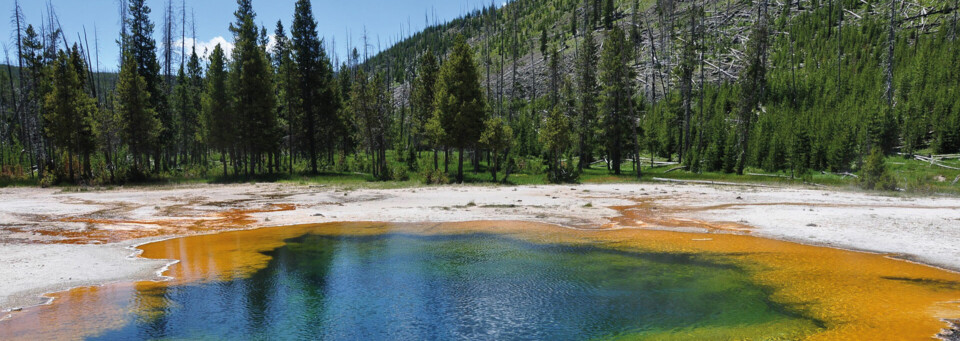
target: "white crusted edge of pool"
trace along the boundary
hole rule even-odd
[[[753,235],[817,245],[882,253],[954,271],[960,268],[960,198],[899,196],[793,187],[769,187],[668,183],[624,184],[496,187],[446,186],[383,190],[273,184],[205,185],[65,193],[55,189],[23,188],[0,189],[0,301],[1,320],[13,309],[45,303],[44,293],[122,281],[157,280],[170,261],[139,258],[134,246],[162,239],[157,238],[96,245],[38,244],[28,241],[47,238],[29,233],[13,233],[5,230],[11,227],[34,229],[84,229],[86,224],[50,222],[37,223],[35,216],[75,216],[123,205],[125,209],[114,213],[131,220],[174,219],[202,219],[195,212],[214,212],[234,208],[258,208],[275,203],[296,203],[297,210],[254,214],[257,221],[253,226],[275,226],[342,221],[437,222],[487,220],[535,221],[571,226],[601,225],[618,212],[606,207],[632,204],[631,198],[655,197],[657,205],[691,207],[733,204],[807,203],[811,205],[740,206],[685,213],[682,217],[713,221],[734,221],[755,227]],[[186,205],[194,214],[182,215],[168,209],[175,205]],[[153,228],[126,224],[122,226],[97,226],[106,229]]]

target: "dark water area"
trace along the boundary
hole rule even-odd
[[[118,329],[108,330],[91,340],[167,339],[356,340],[441,340],[456,339],[511,340],[670,339],[743,337],[792,338],[817,331],[816,322],[796,315],[769,300],[767,291],[752,284],[745,272],[729,264],[713,262],[692,254],[662,253],[633,253],[595,247],[536,244],[488,234],[437,236],[390,234],[371,236],[334,236],[309,234],[289,240],[285,245],[266,254],[272,257],[268,266],[245,278],[177,286],[157,286],[137,292],[134,300],[145,303],[134,319]]]

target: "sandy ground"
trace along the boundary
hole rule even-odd
[[[106,191],[66,192],[56,189],[18,188],[0,189],[0,312],[42,303],[41,294],[76,287],[120,281],[154,279],[166,262],[137,258],[132,246],[164,238],[233,229],[344,221],[427,222],[487,220],[516,220],[546,222],[577,228],[653,228],[740,233],[818,245],[882,253],[956,271],[960,269],[960,198],[894,197],[860,193],[791,188],[664,183],[561,186],[484,187],[449,186],[389,190],[355,189],[279,184],[210,185],[151,189],[123,189]]]

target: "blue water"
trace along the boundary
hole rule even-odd
[[[244,279],[180,286],[160,286],[136,293],[144,309],[129,324],[91,339],[100,340],[167,339],[254,340],[558,340],[659,338],[665,335],[680,337],[704,328],[742,330],[770,324],[810,327],[816,324],[770,301],[765,289],[752,284],[744,271],[730,264],[688,254],[627,252],[595,247],[535,244],[492,235],[424,236],[389,234],[369,237],[307,235],[287,241],[286,245],[268,253],[272,258],[267,267]],[[155,309],[157,299],[163,302]]]

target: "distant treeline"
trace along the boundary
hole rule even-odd
[[[527,159],[545,163],[551,182],[575,181],[582,170],[598,163],[620,175],[623,163],[660,158],[679,161],[689,172],[718,171],[742,174],[747,166],[799,176],[812,170],[842,172],[861,171],[869,154],[960,152],[960,57],[956,2],[935,1],[921,6],[900,1],[806,1],[779,3],[660,0],[646,7],[635,0],[517,0],[499,8],[490,6],[404,39],[376,56],[367,56],[367,48],[354,49],[336,69],[320,36],[309,0],[297,0],[289,33],[280,21],[272,31],[257,25],[250,0],[240,0],[231,26],[235,47],[229,56],[218,45],[206,59],[191,51],[182,51],[179,62],[172,55],[176,14],[166,7],[159,47],[145,0],[121,0],[122,27],[119,40],[123,55],[119,74],[113,77],[91,69],[91,48],[85,43],[69,44],[52,20],[39,31],[15,8],[16,60],[0,73],[0,177],[39,177],[43,183],[117,183],[174,173],[201,176],[211,173],[241,175],[287,172],[361,171],[379,179],[399,178],[412,171],[426,173],[426,178],[463,180],[464,158],[478,169],[484,158],[493,179],[504,182]]]

